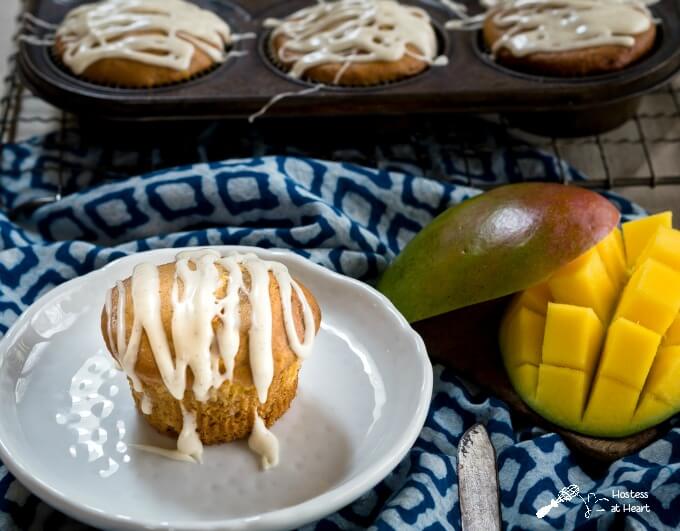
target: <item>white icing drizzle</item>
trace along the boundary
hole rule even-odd
[[[182,454],[187,455],[193,458],[198,462],[202,462],[203,446],[196,430],[196,422],[195,413],[186,409],[181,402],[180,406],[183,418],[183,425],[177,441],[177,451]]]
[[[305,358],[310,354],[316,330],[313,312],[299,284],[292,279],[286,267],[281,263],[263,260],[252,254],[232,254],[224,257],[212,250],[181,252],[176,258],[175,275],[171,292],[172,314],[171,328],[174,358],[171,353],[161,317],[160,280],[157,266],[147,263],[136,265],[132,277],[131,286],[134,314],[129,341],[125,344],[125,288],[121,282],[116,285],[118,305],[117,350],[114,354],[129,377],[136,392],[142,393],[142,412],[149,414],[151,404],[135,371],[142,333],[146,333],[155,361],[164,384],[173,397],[181,401],[185,395],[187,367],[191,369],[193,376],[193,394],[198,401],[208,401],[210,392],[233,378],[234,363],[240,344],[240,326],[241,296],[247,297],[250,303],[249,358],[253,382],[261,404],[266,403],[274,372],[274,361],[272,347],[272,315],[269,291],[271,272],[280,290],[284,325],[290,348],[300,358]],[[255,411],[255,422],[249,445],[262,456],[265,469],[278,463],[278,443]],[[183,428],[178,440],[178,452],[200,460],[202,445],[197,433],[195,414],[182,406]],[[302,340],[296,330],[292,301],[293,293],[301,303],[304,331]],[[216,296],[221,284],[221,269],[228,274],[224,297]],[[109,321],[112,308],[110,292],[105,307]],[[221,360],[225,370],[219,369]],[[215,319],[220,325],[213,326]]]
[[[555,52],[580,49],[597,46],[614,45],[632,47],[635,42],[635,35],[645,32],[653,23],[651,13],[644,2],[637,0],[507,0],[499,4],[498,10],[494,12],[492,22],[504,32],[491,49],[495,55],[501,49],[507,49],[515,56],[520,57],[539,52]]]
[[[379,61],[398,61],[407,54],[432,64],[437,52],[437,42],[428,14],[420,8],[402,5],[392,0],[338,0],[331,2],[322,2],[294,13],[284,20],[266,19],[264,25],[273,28],[272,39],[283,34],[288,41],[278,49],[278,58],[281,62],[292,64],[289,74],[298,79],[310,68],[321,64],[334,63],[361,63]],[[417,53],[408,50],[407,45],[414,47]]]
[[[75,74],[80,74],[95,62],[107,58],[124,58],[151,65],[179,70],[188,69],[196,49],[200,49],[215,62],[222,62],[226,59],[225,46],[233,42],[229,26],[215,14],[183,0],[104,0],[99,2],[85,4],[70,11],[57,31],[57,36],[65,44],[64,62]]]
[[[277,466],[279,461],[279,446],[278,441],[274,435],[267,429],[263,420],[255,413],[253,429],[248,440],[248,445],[250,449],[261,456],[262,468],[266,470]]]
[[[182,453],[177,450],[168,449],[155,446],[134,443],[129,445],[130,447],[167,458],[179,461],[194,463],[197,461],[187,454]]]
[[[171,293],[173,310],[171,326],[175,355],[174,366],[170,365],[164,379],[168,388],[173,387],[177,390],[177,394],[172,393],[180,401],[184,395],[186,371],[187,367],[191,368],[193,376],[193,393],[198,401],[207,401],[208,393],[213,384],[211,369],[212,356],[211,349],[214,334],[211,319],[196,319],[195,316],[215,316],[215,292],[219,286],[220,274],[218,270],[213,264],[210,255],[206,254],[194,259],[191,263],[196,268],[191,270],[189,260],[181,259],[177,261],[175,275],[177,280],[173,284]],[[201,352],[207,355],[195,356],[193,352]],[[180,286],[183,292],[180,297]]]
[[[271,97],[269,101],[259,110],[248,117],[248,122],[251,123],[256,119],[265,114],[273,105],[282,100],[290,97],[308,95],[321,91],[324,87],[323,83],[318,83],[313,86],[296,91],[290,91],[277,94]],[[338,71],[334,78],[333,83],[335,86],[339,83],[342,76],[350,65],[350,56]]]
[[[22,34],[18,36],[18,40],[25,43],[32,45],[39,46],[51,46],[55,44],[55,38],[50,36],[42,37],[30,34]]]
[[[303,316],[303,321],[305,324],[304,337],[301,342],[295,326],[295,322],[292,317],[293,313],[292,306],[292,292],[294,291],[299,301],[306,300],[301,288],[297,283],[289,281],[290,278],[287,269],[278,264],[271,268],[279,286],[284,318],[284,323],[290,347],[296,354],[299,358],[304,359],[308,357],[311,351],[315,334],[314,317],[312,310],[309,304],[302,304]],[[312,326],[307,326],[307,323],[312,323]],[[268,312],[271,317],[271,312]]]
[[[251,323],[249,335],[250,349],[250,362],[253,380],[260,403],[266,403],[269,387],[273,379],[274,369],[274,362],[272,354],[272,324],[271,303],[269,293],[269,269],[262,261],[256,260],[247,265],[251,280],[251,288],[248,296],[251,304]]]
[[[146,394],[142,393],[141,400],[141,409],[143,414],[149,415],[151,414],[153,410],[153,406],[152,402]]]
[[[290,91],[277,94],[271,97],[269,101],[259,110],[248,117],[248,122],[253,123],[258,118],[265,114],[271,107],[281,100],[292,97],[312,94],[318,92],[324,88],[324,84],[316,84],[314,86],[296,91]]]
[[[21,17],[22,23],[21,32],[17,37],[19,41],[29,44],[39,46],[51,46],[55,44],[55,31],[58,26],[47,21],[45,21],[25,11]]]
[[[240,337],[239,333],[240,327],[240,291],[244,283],[242,271],[240,266],[235,259],[228,257],[222,260],[222,264],[229,276],[226,295],[221,302],[221,307],[218,313],[222,326],[218,329],[216,338],[219,352],[222,358],[225,368],[224,378],[230,381],[233,376],[235,358],[239,349]],[[218,388],[223,382],[217,381],[213,385]]]
[[[135,268],[131,284],[134,315],[130,338],[126,349],[119,360],[124,370],[132,382],[134,390],[138,392],[143,392],[143,387],[135,371],[142,333],[145,332],[161,376],[166,387],[173,397],[179,400],[183,399],[186,374],[178,374],[176,378],[171,378],[174,372],[174,365],[168,342],[163,327],[161,315],[160,288],[158,269],[154,264],[142,263]]]
[[[49,22],[41,19],[32,14],[28,12],[23,12],[22,17],[24,23],[32,25],[42,29],[54,30],[58,28],[58,25]]]
[[[440,0],[441,4],[448,8],[457,18],[446,22],[445,29],[466,30],[475,30],[480,29],[486,16],[485,12],[474,15],[469,14],[467,5],[453,0]],[[479,4],[486,10],[496,6],[501,0],[480,0]]]
[[[231,35],[231,42],[233,43],[242,41],[247,40],[252,40],[257,38],[257,34],[254,32],[247,32],[245,33],[236,33]]]

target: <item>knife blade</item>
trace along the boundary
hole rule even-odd
[[[462,531],[488,531],[501,530],[501,520],[499,498],[499,489],[497,473],[495,452],[487,431],[482,424],[476,424],[466,431],[460,441],[458,448],[458,481]]]

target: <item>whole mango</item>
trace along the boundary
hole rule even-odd
[[[532,409],[556,424],[583,434],[601,437],[619,437],[632,434],[659,423],[680,410],[680,232],[671,228],[671,213],[667,212],[624,224],[621,232],[617,227],[601,242],[552,274],[547,280],[516,295],[503,317],[499,337],[504,364],[515,390]]]
[[[616,227],[620,216],[618,210],[599,194],[582,188],[546,183],[522,183],[500,187],[463,202],[442,213],[414,237],[379,280],[378,289],[386,295],[411,323],[456,309],[505,296],[542,282],[558,269],[581,255],[600,241]]]

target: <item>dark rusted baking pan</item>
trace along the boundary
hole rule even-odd
[[[422,74],[400,82],[368,88],[326,88],[316,93],[292,97],[280,101],[267,112],[267,116],[357,116],[429,113],[503,113],[525,128],[555,135],[589,134],[613,128],[633,116],[641,95],[669,79],[680,67],[680,0],[662,0],[651,9],[661,22],[653,51],[638,63],[618,73],[570,80],[522,74],[496,65],[481,48],[479,32],[446,31],[443,27],[452,14],[436,0],[402,0],[409,4],[421,6],[430,13],[439,38],[440,52],[449,56],[449,66],[431,68]],[[266,49],[268,31],[262,28],[263,19],[272,16],[282,17],[317,0],[240,0],[193,0],[226,19],[235,33],[256,32],[258,38],[237,43],[236,48],[248,52],[244,57],[234,57],[208,74],[184,83],[147,90],[104,87],[82,81],[70,74],[54,60],[48,47],[22,43],[19,55],[20,70],[26,83],[35,93],[61,108],[92,118],[129,121],[149,121],[222,118],[245,118],[258,110],[277,94],[302,90],[310,84],[288,78],[268,61]],[[53,23],[59,23],[69,9],[84,2],[80,0],[29,0],[29,8],[35,16]]]

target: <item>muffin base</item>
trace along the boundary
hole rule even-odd
[[[560,77],[581,77],[618,71],[625,68],[640,59],[652,49],[656,38],[656,26],[652,23],[648,30],[634,36],[635,42],[632,47],[609,45],[557,52],[539,52],[516,58],[508,49],[501,48],[496,55],[496,62],[507,67],[520,71],[541,75]],[[493,23],[493,18],[496,13],[492,10],[485,20],[482,31],[485,46],[490,50],[493,46],[502,36],[505,30],[500,28]]]
[[[105,58],[95,62],[88,67],[80,74],[76,74],[64,62],[65,44],[57,38],[53,49],[53,53],[57,61],[69,72],[73,75],[84,80],[105,86],[123,88],[152,88],[179,83],[193,79],[214,69],[219,64],[199,48],[195,48],[191,62],[188,68],[183,70],[177,70],[166,67],[152,65],[124,58]]]
[[[253,413],[256,409],[268,428],[289,409],[296,394],[300,361],[297,360],[275,376],[270,387],[267,402],[260,405],[255,387],[226,382],[206,402],[200,402],[195,399],[192,392],[188,391],[181,402],[185,409],[194,413],[196,417],[197,432],[203,444],[209,445],[232,441],[246,437],[251,433],[254,421]],[[141,407],[142,393],[134,391],[129,381],[137,410],[142,414],[149,424],[161,433],[176,436],[182,431],[183,419],[180,402],[171,395],[163,383],[143,383],[144,392],[154,407],[149,415],[144,414]]]

